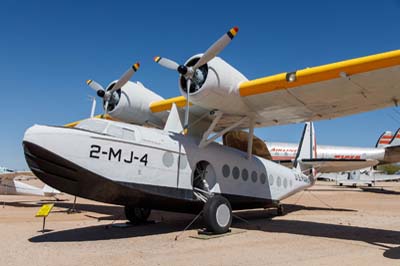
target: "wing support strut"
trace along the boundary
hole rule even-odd
[[[218,110],[215,118],[208,129],[205,132],[199,144],[199,148],[203,148],[207,146],[211,143],[218,138],[222,136],[229,131],[239,126],[244,123],[247,118],[248,117],[242,117],[241,119],[230,126],[217,133],[213,136],[210,139],[209,137],[212,133],[219,121],[222,117],[223,113],[219,111]]]
[[[254,125],[255,121],[254,117],[251,117],[250,119],[248,139],[247,154],[248,159],[250,160],[252,156],[253,139],[254,135]]]

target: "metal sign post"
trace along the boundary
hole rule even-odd
[[[35,216],[38,217],[43,217],[43,221],[42,232],[43,234],[45,231],[45,224],[46,218],[49,214],[54,206],[54,204],[44,204],[39,210],[36,214]]]

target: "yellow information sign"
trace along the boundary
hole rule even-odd
[[[36,214],[36,217],[47,217],[54,206],[54,204],[44,204],[39,210]]]

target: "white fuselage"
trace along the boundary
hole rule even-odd
[[[197,139],[172,132],[103,120],[92,119],[86,120],[97,124],[97,130],[44,126],[35,125],[26,131],[24,139],[25,154],[29,165],[34,173],[45,182],[62,191],[96,200],[125,205],[130,204],[134,197],[134,191],[127,196],[116,195],[129,187],[141,195],[136,204],[140,205],[142,198],[152,201],[146,196],[158,197],[162,200],[171,199],[179,201],[194,202],[198,201],[193,194],[193,180],[197,174],[196,170],[201,163],[206,165],[205,177],[210,192],[225,195],[233,201],[232,206],[237,208],[246,207],[246,200],[269,203],[278,201],[313,184],[308,177],[293,170],[270,161],[254,156],[249,160],[247,154],[232,148],[213,143],[204,148],[199,148]],[[95,176],[105,184],[97,187],[84,182]],[[118,184],[119,188],[111,189],[114,184]],[[157,208],[157,203],[152,202],[152,207]],[[110,187],[108,194],[106,186]],[[60,166],[56,170],[55,165]]]

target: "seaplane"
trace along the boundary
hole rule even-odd
[[[315,159],[315,141],[311,124],[306,124],[293,167],[289,168],[278,164],[254,152],[254,128],[334,118],[397,105],[400,98],[400,50],[388,52],[300,70],[249,80],[236,69],[217,55],[235,38],[239,28],[234,27],[221,37],[203,53],[192,56],[183,64],[158,56],[153,61],[179,74],[179,85],[181,96],[165,99],[138,82],[129,81],[140,65],[135,63],[119,80],[111,82],[106,88],[91,79],[86,82],[102,98],[105,116],[114,120],[90,118],[63,126],[35,125],[26,130],[23,140],[25,158],[32,172],[46,183],[66,193],[90,199],[124,206],[127,219],[134,223],[147,221],[152,209],[202,214],[206,230],[216,233],[228,232],[233,217],[232,210],[275,207],[282,213],[280,201],[313,185],[315,171],[325,171],[343,168],[358,169],[376,164],[374,160],[361,159],[320,161]],[[216,141],[232,130],[247,130],[246,144],[236,148]]]

